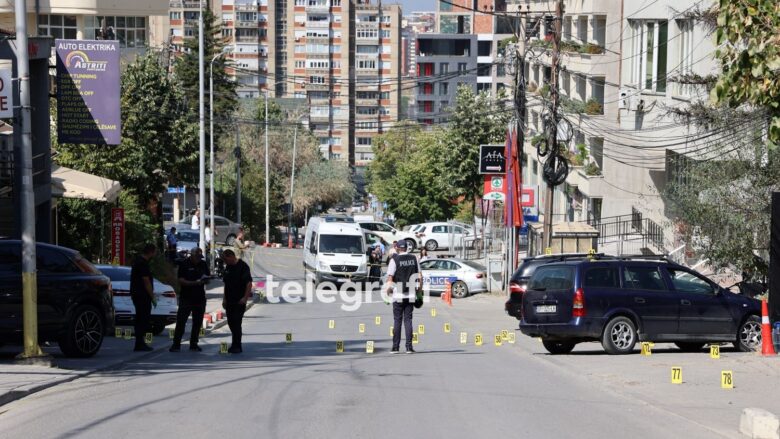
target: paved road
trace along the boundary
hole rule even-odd
[[[201,354],[165,352],[56,387],[2,407],[0,411],[0,429],[5,437],[204,437],[208,436],[289,438],[298,437],[442,437],[450,438],[497,437],[658,438],[677,437],[696,438],[735,437],[740,407],[728,411],[729,401],[694,404],[696,394],[679,391],[665,402],[658,389],[673,389],[670,384],[660,384],[644,399],[641,392],[623,390],[628,384],[609,385],[592,370],[616,358],[598,355],[545,356],[538,342],[518,335],[517,344],[494,347],[491,336],[512,323],[496,306],[500,299],[478,295],[447,308],[436,299],[415,315],[415,324],[426,325],[415,355],[389,355],[391,308],[381,302],[367,304],[354,312],[344,312],[338,303],[287,303],[255,305],[246,315],[244,354],[232,356],[218,354],[219,343],[230,338],[226,328],[206,338]],[[254,268],[286,280],[303,277],[299,252],[264,249],[254,260]],[[630,356],[619,358],[624,374],[645,357]],[[475,347],[472,336],[481,330],[486,345]],[[365,342],[373,339],[377,351],[365,354]],[[460,344],[459,332],[468,332],[469,344]],[[345,353],[335,352],[338,340],[345,342]],[[664,362],[662,354],[653,354],[652,363]],[[294,336],[291,345],[283,342],[288,331]],[[445,321],[452,325],[452,333],[442,331]],[[662,365],[656,373],[665,376],[669,371]],[[365,324],[365,334],[358,333],[359,323]],[[430,316],[431,307],[437,308],[437,317]],[[381,316],[381,325],[375,325],[375,316]],[[332,318],[337,327],[327,329]],[[594,366],[592,358],[603,359]]]

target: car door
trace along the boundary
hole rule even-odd
[[[74,264],[69,257],[57,249],[40,246],[36,249],[37,262],[38,296],[38,307],[39,331],[43,334],[52,334],[59,330],[64,325],[68,306],[72,303],[73,299],[88,289],[87,282],[82,273]]]
[[[435,240],[439,248],[449,248],[449,236],[446,225],[433,225],[431,229],[430,233],[426,240]]]
[[[434,259],[425,261],[420,264],[422,273],[424,290],[432,291],[444,291],[445,268],[443,260]]]
[[[0,243],[0,334],[5,339],[10,338],[17,342],[21,340],[22,328],[22,287],[21,272],[22,268],[21,259],[21,244],[8,242],[6,243]]]
[[[666,338],[674,338],[678,331],[679,307],[679,302],[675,293],[669,290],[658,266],[654,264],[627,264],[622,267],[622,275],[626,306],[634,311],[640,318],[640,331],[646,334],[650,340],[660,340]]]
[[[736,333],[737,328],[725,295],[720,293],[720,289],[709,281],[696,273],[680,267],[668,267],[666,270],[680,303],[680,335],[732,335]]]

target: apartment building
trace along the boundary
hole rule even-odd
[[[561,98],[561,109],[571,127],[570,133],[560,129],[558,134],[567,134],[571,171],[565,183],[557,187],[554,196],[554,221],[607,221],[618,218],[631,218],[640,230],[643,223],[659,231],[647,246],[650,251],[661,252],[673,250],[679,241],[672,226],[673,217],[661,195],[668,180],[681,177],[676,172],[677,158],[700,145],[702,136],[697,136],[693,128],[676,122],[668,114],[668,108],[685,105],[707,96],[696,96],[693,89],[676,85],[671,78],[681,73],[706,75],[715,72],[713,41],[705,30],[679,12],[694,6],[695,0],[670,1],[664,0],[643,6],[630,1],[579,0],[566,2],[562,25],[561,70],[557,85]],[[551,85],[551,36],[554,24],[552,14],[556,1],[526,1],[533,13],[529,21],[531,61],[525,66],[529,101],[523,175],[524,186],[534,188],[540,213],[546,202],[542,168],[545,158],[538,157],[533,142],[543,131],[543,116],[545,109],[541,104]],[[644,249],[629,247],[624,252],[637,252]],[[510,11],[519,5],[510,5]]]

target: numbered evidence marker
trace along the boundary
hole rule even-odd
[[[122,338],[122,329],[117,327],[116,329],[115,327],[115,337],[118,338]]]
[[[495,346],[501,346],[502,344],[502,338],[500,334],[496,334],[494,337],[494,342]]]
[[[336,344],[336,352],[339,353],[343,353],[344,351],[344,342],[342,341],[337,341]]]
[[[467,344],[467,333],[465,332],[461,332],[460,335],[460,343],[463,344]]]
[[[392,326],[390,326],[389,330],[391,338],[393,335],[394,337],[394,327]]]
[[[451,331],[451,327],[450,323],[446,322],[448,323],[444,323],[444,327],[443,328],[445,333],[450,333]]]
[[[201,326],[199,334],[200,336],[204,336],[206,335],[205,330],[205,329],[206,328],[202,327]]]
[[[125,340],[129,340],[132,339],[132,330],[128,328],[129,329],[125,329],[124,334],[124,338]]]
[[[431,308],[430,314],[431,312],[431,317],[435,317],[437,316],[437,312],[436,308]]]
[[[151,333],[146,333],[145,336],[145,342],[148,344],[152,344],[153,342],[153,334]]]
[[[335,327],[335,320],[330,319],[328,323],[328,328],[330,329],[334,329]]]
[[[500,334],[502,341],[508,341],[509,330],[501,330]]]
[[[365,325],[364,323],[360,323],[359,326],[359,333],[365,333]]]
[[[286,333],[285,336],[285,342],[289,344],[290,343],[292,343],[292,333]]]
[[[173,340],[175,336],[175,330],[173,329],[169,329],[168,333],[169,335],[169,339]]]
[[[652,355],[652,347],[650,343],[648,342],[642,342],[641,345],[641,355],[648,356]]]
[[[373,352],[374,354],[374,341],[367,341],[366,344],[366,353],[372,354]]]
[[[419,336],[417,332],[413,333],[412,342],[412,344],[418,344],[419,342]]]
[[[220,348],[219,353],[222,354],[227,354],[228,352],[228,346],[227,342],[221,342],[220,344]]]
[[[481,346],[483,343],[483,339],[482,335],[478,333],[478,334],[475,335],[475,337],[474,341],[476,346]]]
[[[721,387],[724,389],[733,389],[733,372],[729,370],[725,370],[721,372]]]
[[[376,316],[375,319],[375,325],[381,325],[381,316]]]
[[[513,332],[509,332],[508,337],[508,341],[510,344],[514,344],[516,339],[515,338],[515,333]]]
[[[710,357],[713,359],[719,359],[720,357],[720,346],[718,345],[711,345],[710,348]]]
[[[418,327],[418,334],[423,335],[424,335],[425,331],[425,328],[423,324],[419,324]]]
[[[672,367],[671,370],[671,382],[674,384],[682,384],[682,368],[680,367]]]

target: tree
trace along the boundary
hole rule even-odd
[[[177,59],[174,65],[174,72],[185,94],[187,104],[192,114],[199,114],[199,43],[198,30],[196,26],[194,35],[185,41],[184,48],[184,54]],[[214,114],[215,120],[224,120],[229,119],[237,105],[236,83],[230,79],[224,68],[229,65],[224,56],[217,59],[213,65],[214,101]],[[209,89],[209,64],[213,57],[223,52],[225,45],[220,23],[209,7],[205,7],[203,11],[204,25],[204,73],[205,113],[209,114],[210,105],[208,97]],[[215,131],[220,132],[221,123],[215,121]]]

